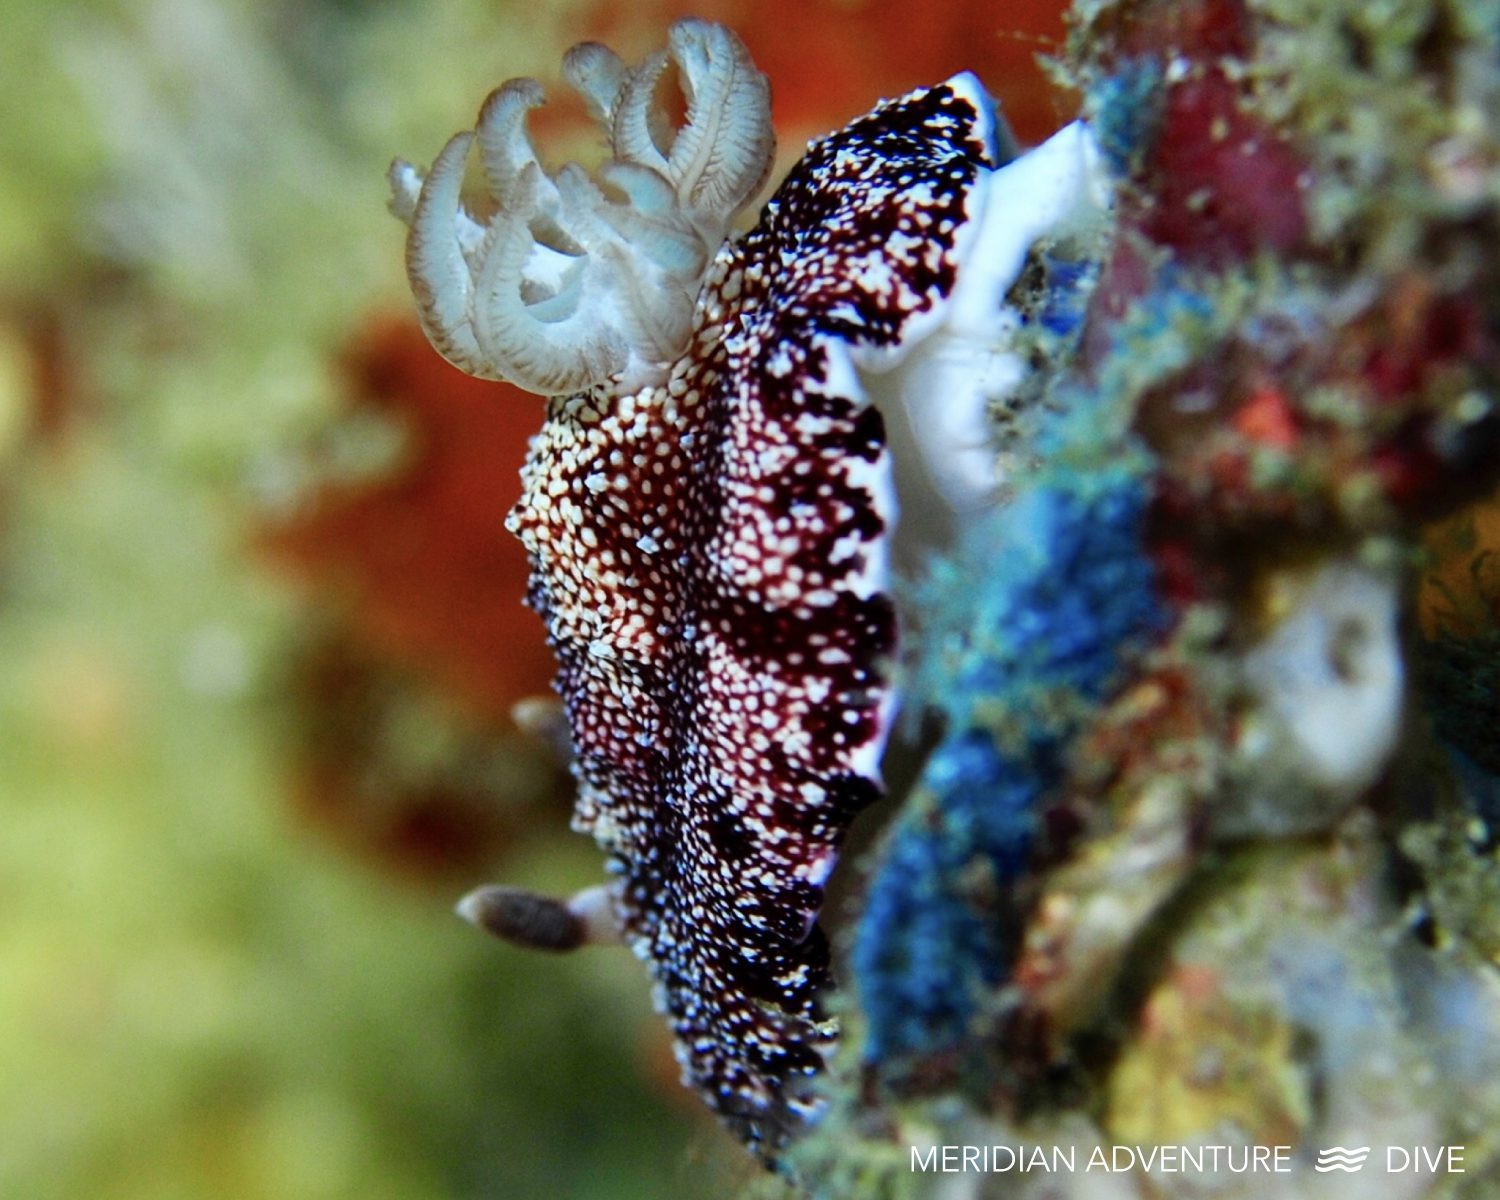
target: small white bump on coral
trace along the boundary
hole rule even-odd
[[[1278,771],[1295,769],[1326,791],[1350,799],[1370,787],[1381,776],[1399,741],[1405,691],[1405,677],[1397,621],[1399,604],[1395,579],[1346,559],[1323,567],[1299,585],[1277,625],[1243,658],[1244,679],[1257,705],[1246,718],[1242,745],[1252,758],[1263,758]]]
[[[768,84],[734,33],[703,21],[683,20],[672,27],[669,47],[631,70],[605,47],[588,42],[568,52],[563,72],[607,134],[611,157],[593,176],[571,162],[549,177],[526,134],[526,114],[544,101],[536,80],[511,80],[492,93],[481,108],[476,129],[451,138],[426,175],[399,159],[391,167],[392,211],[409,226],[406,266],[424,330],[445,358],[470,374],[507,381],[543,395],[570,395],[612,379],[622,391],[660,382],[688,345],[695,301],[711,260],[728,233],[731,221],[764,183],[773,155]],[[467,213],[460,198],[465,168],[476,141],[487,188],[498,209],[484,224]],[[687,107],[683,126],[673,133],[654,92],[670,61],[676,64]]]

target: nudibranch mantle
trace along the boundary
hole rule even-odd
[[[671,44],[688,99],[687,122],[671,144],[646,105],[664,59],[628,71],[599,46],[575,48],[564,67],[611,133],[611,172],[635,209],[585,192],[581,170],[565,166],[549,193],[518,121],[536,98],[530,85],[505,85],[483,108],[477,137],[500,208],[487,230],[461,210],[458,192],[468,134],[451,141],[426,179],[402,162],[393,166],[394,210],[411,224],[407,262],[425,325],[439,349],[462,367],[553,394],[523,473],[524,492],[508,523],[532,557],[529,601],[546,620],[572,736],[579,792],[574,823],[607,850],[615,877],[608,894],[624,938],[649,965],[687,1079],[744,1139],[769,1154],[817,1110],[810,1084],[836,1034],[819,996],[829,985],[829,950],[815,916],[849,822],[880,793],[880,763],[893,707],[888,665],[896,642],[888,547],[896,506],[884,421],[865,382],[901,367],[917,344],[959,345],[961,374],[1005,356],[1004,297],[1033,241],[1094,205],[1093,156],[1077,129],[1049,152],[1043,195],[1002,229],[1007,153],[989,97],[971,74],[892,100],[810,147],[746,234],[711,250],[684,326],[675,314],[706,229],[720,230],[758,184],[771,151],[765,87],[737,39],[722,28],[688,20],[673,27]],[[461,910],[512,938],[545,926],[552,949],[579,943],[596,901],[543,913],[497,889]],[[977,244],[1006,260],[959,278]],[[643,263],[648,276],[608,303],[602,295]],[[662,302],[650,289],[670,272],[675,293]],[[580,211],[600,218],[585,243]],[[677,170],[685,140],[694,168]],[[521,345],[529,321],[540,348]],[[956,401],[984,405],[983,388]],[[575,260],[546,277],[563,251]]]

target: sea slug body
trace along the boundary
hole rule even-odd
[[[532,558],[529,601],[546,619],[572,735],[578,792],[575,822],[609,853],[611,909],[623,938],[648,964],[687,1079],[745,1140],[769,1156],[818,1110],[810,1085],[837,1033],[821,1002],[830,984],[828,947],[815,919],[849,822],[881,792],[880,762],[893,710],[890,664],[898,630],[889,581],[898,492],[910,515],[929,501],[955,511],[942,461],[955,438],[965,443],[958,504],[993,503],[982,409],[1020,368],[1005,358],[1015,319],[1004,300],[1035,241],[1098,215],[1106,202],[1089,134],[1077,125],[1014,164],[988,95],[970,74],[888,102],[809,148],[744,236],[728,237],[732,216],[756,193],[772,161],[768,87],[733,34],[700,20],[674,25],[668,52],[631,69],[594,44],[574,48],[563,69],[608,133],[612,158],[593,179],[571,163],[549,179],[524,136],[523,116],[541,97],[531,81],[507,83],[484,104],[476,134],[457,134],[426,176],[400,161],[392,168],[393,210],[409,223],[408,267],[425,329],[440,351],[469,372],[509,380],[551,397],[509,524]],[[494,905],[468,903],[467,913],[521,941],[538,928],[552,949],[597,939],[599,903],[547,909],[501,896]],[[923,485],[895,480],[881,405],[910,391],[899,374],[954,396],[950,409],[907,421],[897,447]],[[475,142],[499,210],[486,226],[468,215],[458,200],[465,159]],[[651,95],[671,56],[684,86],[687,119],[673,138]]]

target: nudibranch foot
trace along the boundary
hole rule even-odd
[[[1020,343],[1024,317],[1008,296],[1037,247],[1079,241],[1078,255],[1097,260],[1112,200],[1107,175],[1092,133],[1083,121],[1074,121],[1038,147],[975,179],[973,219],[962,233],[959,254],[964,265],[934,327],[904,344],[898,360],[878,361],[862,370],[862,382],[886,419],[900,513],[893,549],[894,563],[905,572],[916,572],[931,553],[953,548],[959,530],[997,506],[1005,482],[999,471],[993,408],[1010,400],[1032,368]]]
[[[392,211],[409,226],[407,269],[424,329],[439,352],[463,370],[551,396],[583,391],[610,380],[630,390],[660,380],[688,346],[693,308],[712,255],[767,175],[775,148],[769,122],[769,86],[732,32],[701,21],[684,19],[672,27],[669,55],[657,55],[631,70],[604,47],[586,43],[569,53],[563,71],[607,133],[611,157],[593,177],[572,163],[551,177],[545,172],[526,131],[526,115],[545,100],[535,80],[515,79],[493,91],[480,110],[475,132],[452,138],[426,175],[399,159],[391,168]],[[466,162],[476,140],[495,214],[482,224],[463,207],[461,193]],[[654,90],[669,60],[676,64],[687,105],[686,120],[673,136]]]

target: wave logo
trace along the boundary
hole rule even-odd
[[[1340,1171],[1347,1172],[1359,1172],[1370,1152],[1370,1147],[1345,1148],[1338,1145],[1320,1151],[1315,1168],[1318,1172]]]

